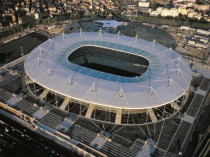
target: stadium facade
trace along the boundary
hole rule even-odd
[[[33,94],[47,102],[61,109],[85,118],[101,122],[122,125],[137,125],[155,123],[171,116],[180,111],[187,98],[192,77],[190,67],[180,55],[171,48],[167,48],[155,41],[152,42],[146,41],[138,37],[129,37],[119,34],[111,34],[99,32],[81,32],[66,34],[62,34],[54,38],[50,39],[33,50],[26,59],[24,66],[26,74],[25,81],[28,87]]]

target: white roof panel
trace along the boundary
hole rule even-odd
[[[24,65],[27,75],[33,80],[44,87],[66,96],[98,105],[118,108],[137,109],[142,109],[160,106],[171,102],[177,99],[185,93],[189,86],[191,81],[191,70],[189,66],[182,57],[173,50],[165,47],[156,42],[150,42],[140,39],[120,35],[104,33],[100,34],[96,32],[78,32],[80,33],[62,34],[54,38],[49,40],[35,48],[27,57]],[[69,62],[68,57],[73,51],[84,45],[89,46],[96,46],[144,57],[149,61],[149,66],[146,72],[142,75],[138,77],[125,77],[98,71],[80,66]],[[151,95],[149,95],[149,90],[151,87]],[[69,86],[69,80],[73,83]],[[170,88],[169,85],[170,80],[171,81]]]

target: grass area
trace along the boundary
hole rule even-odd
[[[37,33],[32,33],[28,35],[27,35],[9,42],[5,44],[0,46],[0,64],[4,64],[16,59],[20,57],[21,55],[21,45],[24,53],[25,54],[26,54],[30,52],[33,49],[48,39],[48,37]]]
[[[128,23],[128,25],[120,30],[122,34],[129,36],[133,36],[133,38],[136,34],[141,38],[145,40],[151,41],[155,40],[154,39],[163,45],[167,47],[172,47],[170,46],[176,42],[172,35],[170,35],[167,31],[163,30],[158,30],[150,27],[144,26],[140,23]]]

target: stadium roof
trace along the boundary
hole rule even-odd
[[[33,80],[42,86],[56,92],[66,96],[90,103],[117,108],[140,109],[151,108],[167,104],[175,100],[184,94],[190,85],[191,79],[191,70],[188,64],[183,59],[183,58],[174,51],[156,42],[149,42],[142,39],[129,37],[118,34],[112,34],[97,32],[78,32],[80,33],[62,34],[52,39],[50,39],[33,50],[28,56],[24,65],[27,75]],[[125,77],[107,73],[91,69],[71,63],[68,59],[68,56],[77,49],[83,46],[95,46],[140,56],[146,58],[149,62],[149,66],[146,72],[142,75],[138,77]]]

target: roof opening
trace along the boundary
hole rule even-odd
[[[149,62],[146,58],[132,54],[127,53],[119,51],[109,49],[105,48],[90,46],[84,46],[79,48],[69,55],[68,59],[69,61],[75,64],[88,68],[108,73],[126,77],[136,77],[140,76],[147,70],[149,63]]]

